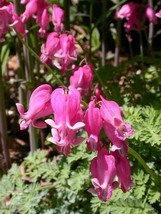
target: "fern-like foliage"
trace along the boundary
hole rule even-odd
[[[127,107],[124,107],[125,116],[126,116],[128,122],[131,123],[134,129],[133,139],[134,138],[140,141],[151,145],[152,146],[160,146],[161,144],[161,112],[160,112],[152,107],[146,106],[148,107],[139,107],[139,106],[135,108],[134,107],[130,107],[130,108],[126,106]]]
[[[24,214],[80,214],[87,214],[91,213],[102,214],[138,214],[146,213],[147,214],[160,213],[161,209],[160,203],[161,199],[161,194],[159,190],[152,181],[150,175],[146,174],[141,165],[136,161],[134,157],[129,156],[132,168],[132,174],[134,186],[129,192],[124,193],[119,189],[113,191],[112,197],[107,203],[101,202],[98,198],[87,191],[92,186],[91,181],[91,175],[89,169],[91,161],[96,154],[88,152],[86,147],[85,141],[81,145],[74,147],[69,156],[58,155],[51,158],[47,158],[47,151],[43,151],[37,150],[33,155],[29,155],[19,167],[15,163],[5,176],[3,175],[0,181],[0,213],[5,214],[13,213]],[[160,154],[160,146],[159,131],[154,127],[155,125],[159,127],[160,119],[160,113],[151,107],[142,108],[140,107],[133,108],[135,107],[125,108],[125,117],[127,121],[131,123],[134,129],[134,136],[129,140],[129,144],[145,159],[148,164],[155,172],[159,174],[160,166],[159,162]],[[152,128],[147,137],[147,127],[149,123]],[[142,122],[146,120],[147,124],[146,125]],[[139,136],[143,136],[145,133],[145,136],[140,138]]]

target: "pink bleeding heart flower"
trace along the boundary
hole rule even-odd
[[[52,21],[54,25],[54,29],[56,32],[63,31],[64,29],[64,23],[63,25],[64,17],[64,11],[59,7],[55,4],[53,6]]]
[[[51,60],[53,59],[55,54],[60,48],[60,41],[59,36],[57,32],[53,32],[51,33],[47,36],[47,38],[46,43],[42,45],[41,50],[41,54],[40,59],[41,57],[42,62],[48,62],[46,61]]]
[[[75,88],[69,87],[69,89],[67,89],[59,88],[54,90],[51,96],[51,102],[54,115],[54,120],[50,119],[44,121],[52,127],[51,133],[52,131],[52,137],[48,139],[48,140],[57,145],[57,148],[59,152],[63,152],[66,156],[70,153],[70,149],[71,145],[75,146],[81,143],[84,139],[85,138],[80,137],[76,137],[76,135],[79,130],[80,129],[86,125],[82,122],[83,118],[83,114],[82,110],[80,106],[80,94]]]
[[[104,123],[107,129],[108,129],[108,127],[112,130],[114,127],[114,130],[113,134],[119,139],[123,141],[127,138],[131,136],[133,132],[133,130],[130,124],[124,122],[122,116],[122,110],[118,104],[116,102],[112,101],[106,100],[101,96],[102,102],[101,108],[100,109],[101,115],[104,120]]]
[[[43,84],[35,89],[31,95],[29,102],[29,107],[27,112],[24,111],[24,106],[20,103],[16,103],[17,109],[22,119],[20,126],[21,131],[22,130],[27,129],[30,124],[31,124],[35,127],[40,128],[46,128],[47,126],[45,122],[40,120],[42,118],[49,115],[53,112],[51,105],[51,101],[50,101],[52,90],[51,86],[47,84]]]
[[[91,98],[93,99],[97,100],[95,101],[97,102],[101,101],[101,97],[103,94],[102,89],[101,91],[101,86],[97,83],[94,89],[94,96]]]
[[[116,172],[117,178],[118,176],[118,181],[121,185],[121,188],[123,192],[127,192],[129,190],[133,187],[133,184],[131,176],[131,170],[129,162],[126,156],[122,155],[118,150],[116,151],[109,153],[115,157]]]
[[[28,30],[26,30],[24,24],[21,20],[19,16],[15,13],[11,15],[13,16],[12,17],[13,23],[9,25],[11,26],[9,27],[13,27],[23,38],[28,32]]]
[[[94,100],[89,103],[88,109],[86,111],[84,119],[85,125],[85,130],[87,131],[88,135],[87,146],[90,151],[96,151],[100,149],[100,143],[99,136],[102,126],[102,120],[99,108],[95,106]]]
[[[161,9],[159,12],[155,13],[155,16],[159,18],[161,18]]]
[[[48,12],[49,6],[50,6],[48,2],[44,0],[26,0],[28,1],[22,0],[21,3],[26,3],[25,11],[24,12],[21,16],[21,19],[23,23],[28,23],[31,17],[35,18],[36,19],[36,23],[40,25],[39,34],[40,37],[42,37],[46,36],[47,28],[49,24],[50,20]]]
[[[129,19],[129,18],[131,15],[133,11],[132,8],[134,8],[133,3],[128,3],[124,5],[117,11],[116,10],[116,15],[115,13],[116,18],[124,19],[123,18]]]
[[[154,23],[156,23],[155,11],[154,11],[152,7],[148,5],[146,8],[145,13],[145,19],[147,19],[151,22]]]
[[[62,74],[65,74],[66,70],[72,69],[70,65],[72,61],[77,59],[77,57],[75,44],[75,40],[74,36],[65,34],[61,34],[59,37],[59,34],[57,32],[53,32],[48,35],[48,36],[45,44],[42,45],[41,50],[41,60],[44,62],[51,60],[51,61],[56,67],[62,71]]]
[[[21,18],[22,22],[27,23],[31,17],[35,15],[38,9],[38,2],[39,0],[30,0],[28,1],[23,1],[23,3],[27,3],[25,9],[24,13],[21,15]],[[40,0],[41,1],[43,0]]]
[[[7,33],[9,29],[9,25],[13,22],[12,20],[12,16],[14,8],[12,3],[7,3],[2,1],[0,5],[0,42],[4,41],[3,37],[5,33]]]
[[[92,183],[94,187],[94,189],[89,189],[88,191],[94,194],[98,195],[99,199],[105,202],[109,200],[110,199],[112,195],[113,189],[117,188],[118,184],[114,179],[116,174],[115,160],[114,156],[108,154],[107,150],[104,148],[102,148],[102,149],[98,151],[98,153],[97,157],[94,158],[91,163],[90,170],[92,174]]]
[[[25,4],[29,2],[31,0],[21,0],[20,2],[21,4]]]
[[[3,5],[4,1],[5,0],[0,0],[0,7]]]
[[[146,8],[145,5],[137,3],[131,2],[129,2],[121,7],[116,13],[115,17],[119,19],[124,19],[124,17],[127,21],[124,26],[126,29],[126,31],[129,31],[134,30],[139,31],[145,28],[144,27],[144,26],[146,19],[149,19],[149,21],[155,23],[156,20],[154,16],[154,12],[152,8],[149,6],[147,4]]]
[[[39,34],[40,37],[45,37],[47,33],[47,29],[50,21],[50,17],[48,12],[49,8],[49,3],[44,1],[40,1],[38,4],[38,7],[36,17],[36,23],[40,25]]]
[[[115,129],[112,125],[105,123],[104,122],[103,126],[106,136],[108,137],[112,144],[111,150],[113,151],[118,150],[122,152],[123,154],[127,155],[128,151],[128,144],[127,142],[120,139],[115,135]]]
[[[21,36],[25,36],[25,35],[27,32],[24,27],[24,25],[19,17],[15,12],[14,5],[11,3],[7,3],[9,2],[2,1],[0,4],[0,40],[1,42],[4,41],[3,35],[8,32],[9,28],[11,27],[15,29]]]
[[[54,55],[55,57],[55,61],[54,59],[53,63],[57,68],[61,70],[62,74],[65,74],[66,70],[67,70],[71,69],[71,65],[70,67],[71,62],[72,62],[77,59],[77,56],[75,44],[76,43],[75,38],[74,36],[65,34],[61,34],[60,37],[60,48]]]
[[[73,74],[70,78],[70,85],[74,87],[75,89],[76,87],[78,91],[79,90],[82,96],[89,94],[91,90],[93,78],[93,65],[91,64],[89,65],[85,65],[81,67],[76,68],[76,69]]]

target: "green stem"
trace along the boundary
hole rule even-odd
[[[102,66],[104,66],[106,62],[106,42],[107,40],[106,35],[107,31],[106,33],[107,29],[106,17],[107,9],[107,0],[102,0],[102,8],[103,18],[104,18],[102,22]]]
[[[114,62],[114,66],[117,67],[118,67],[119,63],[120,48],[120,42],[121,28],[121,21],[119,20],[117,20],[116,26],[117,24],[116,29],[116,34],[115,47]]]
[[[23,45],[23,49],[25,62],[25,70],[26,80],[29,82],[31,82],[33,87],[35,87],[35,79],[33,71],[34,69],[34,61],[33,63],[34,58],[31,57],[31,54],[28,49],[25,45]],[[32,154],[35,152],[38,147],[38,140],[36,130],[34,127],[30,126],[29,129],[29,136],[30,150]],[[29,88],[27,91],[27,101],[29,104],[29,100],[31,95],[31,91]],[[28,34],[25,39],[25,43],[28,44],[29,44],[29,41]]]
[[[70,7],[70,1],[68,0],[64,0],[63,4],[64,8],[64,22],[65,30],[68,31],[70,30],[70,18],[69,14],[71,13],[69,13]]]
[[[159,186],[161,189],[161,183],[160,181],[161,179],[153,170],[152,171],[149,167],[139,154],[134,150],[130,147],[129,148],[129,153],[136,158],[146,171],[149,175],[150,173],[150,175],[153,179],[157,186]]]
[[[131,60],[133,56],[133,51],[131,41],[128,41],[129,45],[130,57]]]
[[[108,13],[106,14],[106,18],[109,18],[112,13],[118,9],[121,5],[127,1],[128,0],[124,0],[120,1],[120,2],[116,4],[112,7],[108,9]],[[92,27],[91,31],[93,31],[95,27],[99,26],[104,18],[102,15],[96,22],[94,26]]]
[[[22,58],[22,45],[16,36],[15,40],[16,48],[16,54],[19,61],[19,64],[22,66],[19,66],[18,71],[18,78],[20,81],[20,87],[18,88],[19,98],[19,102],[22,103],[23,103],[25,98],[24,99],[24,95],[23,90],[21,86],[21,82],[25,79],[24,68],[25,67],[21,65],[24,65],[24,60]],[[19,0],[14,0],[13,3],[14,1],[15,9],[16,12],[19,16],[21,13],[21,5]]]
[[[38,149],[38,139],[37,132],[36,128],[35,128],[32,126],[29,127],[29,132],[30,146],[30,150],[32,154]]]
[[[5,104],[4,91],[4,87],[2,77],[1,60],[4,60],[2,59],[1,58],[1,54],[0,57],[0,142],[2,146],[3,153],[5,161],[6,168],[9,169],[11,166],[11,162],[9,154],[9,148],[7,138],[8,138],[7,133],[7,122],[5,108]]]
[[[140,43],[140,54],[142,58],[144,56],[143,47],[142,33],[143,32],[139,31],[139,35]]]
[[[92,46],[91,48],[92,38],[92,31],[93,31],[92,27],[93,13],[93,6],[94,0],[92,0],[90,1],[89,16],[89,31],[90,29],[89,36],[89,58],[91,61],[91,52]]]
[[[81,100],[81,104],[86,110],[88,107],[88,105],[85,101]]]
[[[48,64],[44,63],[40,60],[40,58],[28,44],[23,40],[21,36],[17,33],[17,35],[19,39],[22,43],[22,45],[23,43],[26,47],[35,58],[38,62],[42,64],[54,77],[56,81],[59,85],[64,86],[63,82],[55,75],[53,71],[49,66]]]
[[[117,67],[118,67],[119,63],[120,49],[120,41],[121,37],[120,39],[121,35],[121,22],[119,19],[116,23],[116,33],[115,48],[114,62],[114,66]],[[116,3],[117,6],[119,4],[119,0],[117,0]]]
[[[154,30],[154,23],[150,22],[149,25],[149,33],[148,38],[149,50],[150,55],[152,51],[153,42]],[[150,5],[152,9],[153,7],[153,0],[148,0],[149,7]]]
[[[106,97],[108,98],[110,95],[107,89],[107,85],[105,85],[98,73],[98,72],[95,68],[94,73],[96,76],[98,80],[98,81],[102,87],[103,89],[103,91]]]

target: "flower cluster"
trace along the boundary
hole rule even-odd
[[[64,23],[63,25],[64,15],[63,10],[55,4],[52,7],[52,22],[54,26],[53,32],[47,33],[47,29],[50,19],[48,10],[50,5],[44,0],[21,0],[21,4],[26,4],[24,13],[20,17],[21,23],[26,24],[31,17],[36,19],[36,23],[40,25],[39,35],[45,37],[46,41],[41,47],[41,53],[40,58],[42,62],[51,63],[61,70],[63,76],[69,68],[73,72],[69,80],[70,84],[68,87],[57,88],[53,90],[51,86],[47,84],[41,85],[34,90],[30,98],[27,112],[21,103],[17,103],[17,108],[21,118],[20,127],[21,130],[27,129],[31,125],[38,128],[46,128],[48,124],[51,128],[51,136],[48,140],[56,145],[59,152],[68,155],[72,146],[77,146],[85,140],[80,134],[80,130],[84,129],[89,137],[86,141],[87,147],[90,152],[94,152],[98,155],[92,161],[90,167],[92,177],[92,183],[94,188],[89,189],[90,192],[97,195],[103,201],[109,200],[112,195],[113,190],[120,185],[123,192],[128,191],[133,185],[131,177],[131,172],[129,162],[127,158],[128,150],[128,144],[126,140],[131,136],[133,131],[131,126],[123,120],[123,115],[121,107],[114,101],[106,100],[98,84],[95,86],[94,93],[92,93],[92,86],[94,66],[86,60],[85,64],[81,66],[72,66],[72,62],[77,59],[76,46],[75,48],[76,39],[72,34],[64,32]],[[86,95],[89,100],[89,104],[84,105],[82,100]],[[107,138],[103,141],[101,132],[104,132]]]
[[[23,104],[17,103],[17,108],[22,119],[20,126],[22,130],[27,128],[31,124],[36,127],[41,128],[45,128],[47,124],[51,126],[51,136],[48,140],[57,145],[58,151],[68,155],[70,152],[71,146],[76,146],[83,142],[84,138],[77,135],[82,128],[88,133],[87,146],[88,150],[91,151],[97,152],[97,156],[92,160],[90,169],[93,177],[92,182],[94,189],[90,189],[89,191],[98,195],[101,200],[106,201],[111,197],[113,189],[121,185],[122,191],[125,192],[129,190],[133,185],[131,177],[130,165],[127,158],[128,146],[126,139],[132,135],[132,127],[123,120],[122,115],[122,111],[119,105],[113,101],[107,100],[100,94],[101,101],[97,102],[94,96],[89,103],[88,108],[84,112],[81,103],[81,95],[78,89],[74,88],[71,84],[68,88],[58,88],[53,91],[51,85],[45,84],[36,88],[33,92],[30,98],[28,111],[24,112]],[[102,143],[100,133],[102,129],[103,129],[108,139],[106,143]],[[53,115],[53,119],[47,119],[43,120],[43,117]]]
[[[156,21],[155,13],[153,9],[148,5],[145,6],[145,5],[139,3],[129,2],[121,7],[116,13],[116,18],[121,19],[126,19],[127,21],[124,25],[125,28],[128,32],[132,30],[140,31],[140,30],[144,29],[145,25],[144,25],[146,20],[148,19],[151,22],[155,23]]]
[[[73,35],[69,35],[65,33],[59,35],[57,32],[53,32],[48,35],[48,36],[45,44],[42,45],[41,52],[41,60],[44,62],[49,63],[53,62],[53,63],[56,67],[62,71],[62,74],[64,74],[66,70],[70,69],[71,68],[70,66],[71,62],[77,59],[77,55],[75,45],[75,39]]]
[[[10,2],[6,2],[5,0],[0,0],[0,32],[0,42],[3,42],[4,40],[4,34],[5,34],[9,31],[9,27],[11,27],[17,31],[21,36],[23,36],[28,32],[25,29],[23,24],[19,16],[16,14],[14,6],[15,5]]]

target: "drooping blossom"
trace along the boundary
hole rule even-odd
[[[47,32],[47,29],[50,21],[50,17],[48,11],[49,7],[49,3],[45,1],[39,1],[38,3],[38,7],[36,19],[36,23],[40,25],[39,32],[39,36],[42,37],[46,36]]]
[[[4,37],[3,39],[4,34],[8,32],[10,27],[14,28],[21,36],[25,36],[25,35],[27,32],[24,27],[24,26],[19,17],[15,12],[14,6],[15,5],[10,2],[1,1],[0,4],[0,42],[4,41]]]
[[[51,60],[51,61],[57,68],[61,70],[61,71],[63,75],[66,71],[67,70],[71,68],[71,62],[72,62],[77,59],[77,56],[75,44],[75,40],[74,36],[66,34],[62,34],[60,35],[56,32],[51,32],[47,37],[46,43],[42,45],[41,52],[41,60],[44,62],[48,61],[46,60]]]
[[[7,34],[7,32],[9,28],[9,26],[12,22],[12,18],[13,8],[12,3],[4,3],[6,4],[1,3],[0,8],[0,41],[3,41],[3,36],[6,32]]]
[[[115,159],[114,156],[108,154],[107,150],[104,148],[102,148],[102,149],[98,151],[98,153],[97,157],[94,158],[91,163],[90,170],[92,174],[92,183],[94,187],[94,189],[89,189],[89,192],[98,195],[99,199],[105,202],[110,199],[112,195],[113,189],[117,188],[118,184],[114,179],[116,175]]]
[[[126,156],[122,154],[121,154],[119,150],[109,153],[115,157],[116,174],[118,179],[118,181],[121,185],[121,188],[123,192],[127,192],[129,190],[133,187],[133,184],[131,176],[131,170],[129,162]]]
[[[54,56],[55,56],[55,61],[54,59],[53,63],[57,68],[61,70],[62,74],[63,74],[68,70],[71,68],[71,63],[77,59],[77,56],[75,44],[76,43],[75,38],[73,35],[69,34],[69,35],[64,33],[60,35],[60,49],[56,52]]]
[[[73,74],[70,78],[70,85],[74,87],[78,90],[79,90],[82,96],[87,95],[90,93],[92,85],[93,77],[93,65],[91,64],[87,65],[85,65],[81,67],[76,68]]]
[[[21,0],[20,2],[21,4],[25,4],[29,2],[31,0]]]
[[[127,21],[124,25],[124,26],[128,32],[129,31],[134,30],[139,31],[145,28],[144,24],[147,19],[151,22],[155,23],[156,19],[155,18],[155,14],[153,9],[148,5],[138,4],[140,3],[129,2],[121,7],[116,13],[116,18],[120,19],[124,19],[124,17]]]
[[[145,12],[145,18],[147,18],[150,22],[155,23],[156,23],[156,21],[155,12],[151,6],[147,5]]]
[[[126,155],[128,152],[128,145],[126,141],[124,140],[122,140],[116,136],[115,131],[114,125],[113,127],[111,124],[107,123],[104,121],[103,126],[105,133],[108,138],[112,144],[111,149],[112,151],[119,150],[124,154]]]
[[[95,106],[95,104],[94,100],[90,102],[87,110],[86,111],[84,119],[85,125],[85,130],[86,130],[88,135],[87,146],[90,151],[96,151],[100,149],[100,141],[99,136],[102,126],[102,120],[99,108]]]
[[[9,25],[12,27],[23,37],[28,33],[28,30],[26,30],[24,24],[21,20],[19,16],[15,13],[12,14],[12,19],[13,23]]]
[[[47,62],[47,60],[51,60],[53,59],[55,54],[60,48],[60,40],[59,36],[57,32],[54,32],[50,33],[47,37],[46,43],[42,45],[41,50],[41,55],[40,57],[43,62]]]
[[[93,99],[97,100],[95,101],[97,102],[101,101],[101,97],[103,94],[103,93],[99,84],[97,83],[94,89],[94,96],[91,98]]]
[[[24,1],[22,2],[21,0],[21,3],[26,3],[25,10],[21,16],[22,21],[25,23],[27,23],[31,17],[35,15],[38,9],[38,0],[30,0],[28,1]],[[39,0],[41,1],[43,0]]]
[[[161,10],[155,14],[156,17],[161,18]]]
[[[0,0],[0,7],[1,7],[4,1],[5,0]]]
[[[49,7],[49,3],[47,1],[43,0],[30,0],[26,1],[21,1],[22,4],[26,3],[25,10],[23,14],[21,15],[21,19],[23,23],[28,23],[31,17],[35,18],[36,19],[36,23],[40,25],[39,34],[40,37],[46,36],[47,28],[49,24],[50,21],[48,11]]]
[[[59,7],[55,4],[53,5],[52,20],[52,21],[54,25],[54,29],[56,32],[60,32],[64,30],[64,23],[63,25],[64,17],[64,11]]]
[[[133,132],[131,125],[125,122],[124,121],[122,115],[122,110],[118,104],[116,102],[112,101],[106,100],[101,96],[102,102],[100,109],[100,112],[102,117],[104,121],[104,129],[107,136],[111,141],[113,144],[120,148],[125,146],[124,143],[126,139],[127,138],[131,136]]]
[[[47,84],[43,84],[36,88],[31,95],[29,102],[28,112],[27,110],[25,113],[24,106],[20,103],[16,103],[17,109],[19,113],[22,120],[20,124],[20,129],[23,130],[28,128],[31,123],[34,127],[41,128],[46,128],[47,126],[45,122],[41,120],[44,117],[50,115],[53,111],[51,105],[51,96],[52,90],[51,86]]]
[[[84,139],[85,138],[80,137],[76,137],[76,133],[78,132],[80,128],[84,127],[86,125],[82,122],[83,118],[83,114],[82,110],[80,106],[80,94],[75,88],[71,87],[69,87],[69,89],[58,88],[54,90],[51,96],[51,101],[54,117],[54,119],[46,119],[48,120],[44,121],[52,127],[51,131],[52,135],[52,137],[48,139],[48,140],[57,145],[57,148],[59,152],[63,152],[66,156],[70,153],[70,149],[71,145],[75,146],[81,143]]]

